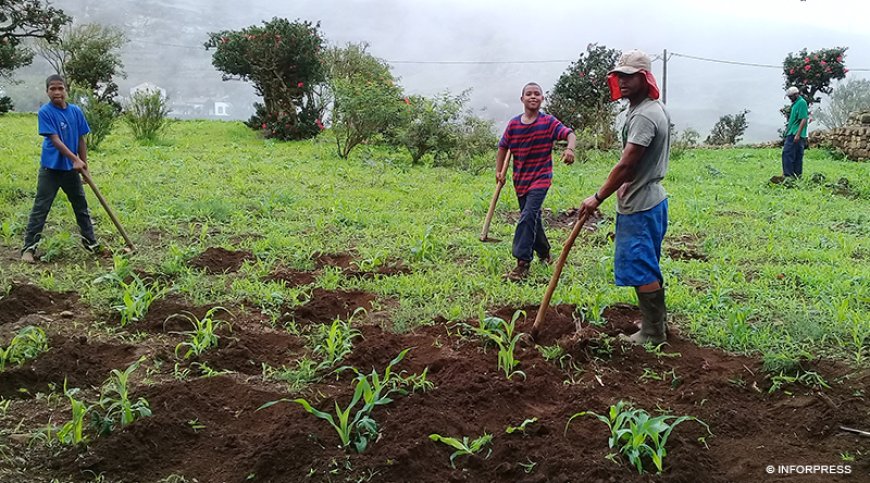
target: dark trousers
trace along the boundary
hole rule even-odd
[[[792,177],[802,177],[802,172],[804,149],[804,140],[796,135],[785,137],[782,155],[783,176]]]
[[[33,250],[39,241],[48,215],[58,190],[62,189],[72,205],[84,244],[88,247],[97,245],[81,177],[77,171],[69,171],[53,170],[41,167],[39,171],[36,196],[25,234],[24,251]]]
[[[548,190],[544,189],[534,189],[529,191],[523,196],[518,197],[521,213],[516,228],[512,252],[516,259],[530,262],[533,258],[533,253],[537,253],[541,257],[549,256],[550,250],[550,245],[545,234],[542,222],[542,205]]]

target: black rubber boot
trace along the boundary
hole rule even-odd
[[[651,342],[654,346],[666,342],[667,337],[666,332],[666,315],[665,292],[664,287],[654,292],[637,293],[639,307],[643,317],[642,321],[641,330],[626,338],[635,344],[644,345]]]

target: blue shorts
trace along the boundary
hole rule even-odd
[[[616,285],[636,287],[652,283],[657,281],[663,284],[663,279],[659,264],[662,242],[667,229],[668,217],[668,200],[666,199],[654,207],[648,210],[627,215],[617,214],[616,222],[615,239],[614,272]]]

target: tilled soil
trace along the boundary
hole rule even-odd
[[[179,381],[155,374],[151,385],[133,384],[132,397],[147,397],[154,414],[112,434],[94,439],[85,449],[64,448],[57,454],[21,450],[32,473],[82,481],[101,473],[109,481],[155,482],[172,474],[203,482],[383,481],[388,482],[500,481],[509,482],[693,482],[794,481],[796,476],[769,477],[765,469],[768,464],[841,464],[840,454],[867,455],[870,441],[839,431],[839,425],[865,428],[870,415],[864,394],[870,375],[859,373],[840,380],[846,370],[831,362],[814,366],[833,387],[821,392],[801,386],[787,386],[793,395],[766,392],[770,385],[758,360],[698,346],[672,328],[660,355],[621,343],[616,335],[633,332],[640,315],[634,306],[615,306],[604,311],[604,325],[577,324],[576,307],[560,305],[551,308],[538,342],[563,346],[567,355],[548,362],[525,336],[516,353],[523,374],[507,379],[496,363],[496,350],[459,324],[439,323],[399,335],[376,325],[356,325],[363,335],[342,363],[363,371],[380,370],[403,349],[412,349],[396,369],[407,375],[428,369],[428,378],[436,387],[428,392],[394,396],[394,402],[376,408],[371,415],[379,424],[380,437],[364,454],[341,450],[336,432],[324,421],[304,411],[300,405],[288,402],[257,410],[266,402],[303,396],[316,407],[331,412],[335,402],[346,406],[352,393],[352,373],[328,376],[295,395],[258,377],[259,364],[290,365],[307,350],[299,337],[266,326],[263,316],[232,310],[233,331],[222,333],[220,348],[199,358],[215,369],[233,369],[233,374]],[[565,429],[572,414],[587,410],[603,413],[621,399],[654,413],[695,416],[709,424],[712,436],[698,423],[684,422],[671,433],[663,475],[641,476],[622,460],[609,461],[606,426],[593,417],[578,417]],[[66,378],[78,385],[98,385],[112,368],[123,368],[157,343],[113,344],[52,336],[52,349],[26,365],[0,374],[3,393],[21,383],[32,386]],[[459,456],[453,469],[448,461],[452,450],[429,439],[431,433],[457,437],[493,434],[492,445],[477,456]],[[860,456],[851,465],[852,475],[825,475],[824,481],[860,482],[870,471],[867,457]],[[524,433],[507,434],[504,428],[537,417]],[[525,307],[528,316],[517,321],[521,331],[530,328],[535,308]],[[509,318],[519,307],[503,307],[490,313]],[[67,410],[54,416],[54,424],[62,424]],[[198,311],[179,302],[175,309]],[[178,336],[162,330],[157,338]],[[24,371],[35,375],[22,380]]]
[[[231,273],[239,270],[245,261],[255,259],[250,251],[233,251],[218,247],[211,247],[190,261],[190,266],[201,269],[211,274]]]

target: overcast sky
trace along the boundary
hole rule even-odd
[[[525,82],[535,80],[547,90],[591,42],[622,50],[640,49],[659,56],[665,48],[672,53],[750,63],[780,65],[788,52],[848,45],[846,61],[853,77],[870,77],[870,73],[855,70],[870,67],[870,2],[859,0],[723,0],[717,1],[665,0],[651,1],[625,0],[618,2],[551,0],[539,2],[508,0],[293,0],[289,1],[259,0],[114,0],[57,0],[52,3],[74,16],[86,13],[90,21],[110,22],[130,30],[131,42],[124,52],[130,83],[149,81],[157,84],[175,82],[191,69],[200,71],[191,81],[221,77],[210,65],[210,53],[200,48],[207,31],[241,28],[275,16],[320,21],[323,33],[332,44],[367,41],[372,54],[392,62],[393,70],[409,93],[432,94],[448,89],[456,93],[472,87],[472,104],[482,115],[495,119],[499,130],[510,115],[521,111],[517,93]],[[777,110],[784,105],[782,69],[711,63],[674,56],[668,62],[668,105],[677,128],[693,127],[705,136],[719,116],[749,108],[747,142],[774,139],[783,120]],[[142,51],[148,43],[166,43],[158,48],[159,62],[180,65],[171,79],[157,69]],[[559,62],[455,65],[398,63],[402,61],[549,61]],[[661,77],[662,61],[653,63],[656,76]],[[166,36],[174,28],[178,35]]]

